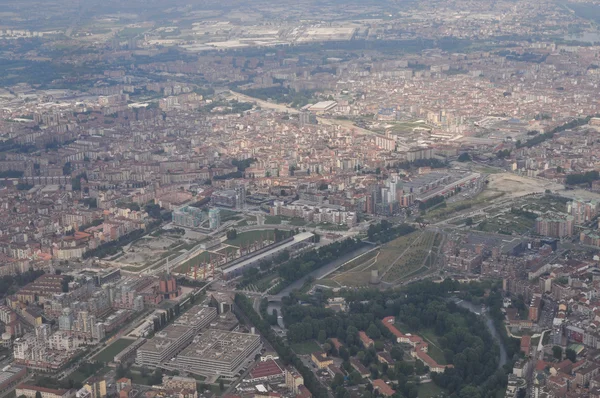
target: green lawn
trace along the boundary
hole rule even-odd
[[[428,329],[417,332],[419,333],[416,333],[429,343],[428,348],[428,355],[432,358],[437,362],[442,365],[446,364],[445,357],[441,348],[437,337],[432,330]]]
[[[135,341],[136,340],[130,339],[123,339],[123,338],[116,341],[107,347],[95,356],[95,360],[107,363],[112,362],[115,356]]]
[[[321,349],[321,347],[313,340],[302,343],[299,343],[291,344],[291,348],[299,355],[309,355],[313,352],[322,350]]]
[[[133,27],[127,27],[129,28],[125,28],[119,32],[118,31],[118,36],[122,38],[132,38],[138,35],[139,35],[147,30],[147,28]]]
[[[261,237],[267,239],[272,240],[274,236],[274,230],[258,230],[256,231],[250,231],[246,232],[238,233],[236,238],[228,240],[224,243],[226,243],[233,246],[237,246],[246,245],[249,243],[253,243],[261,239]]]
[[[264,223],[267,224],[281,224],[282,219],[278,216],[273,216],[267,215],[266,214]]]
[[[434,383],[432,382],[428,382],[430,383],[425,383],[418,385],[418,397],[421,398],[431,398],[439,396],[440,394],[444,394],[447,392],[441,388]]]
[[[225,209],[220,209],[220,218],[222,222],[231,220],[242,219],[242,217],[241,213]]]

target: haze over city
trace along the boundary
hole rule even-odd
[[[0,398],[437,398],[600,398],[600,5],[597,1],[496,0],[492,1],[332,0],[312,1],[0,0]]]

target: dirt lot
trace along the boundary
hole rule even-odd
[[[489,182],[487,192],[493,193],[494,191],[498,192],[502,192],[511,197],[517,197],[533,193],[542,193],[547,189],[554,191],[565,189],[563,185],[539,179],[521,176],[509,173],[500,173],[496,174],[493,174],[488,177]]]

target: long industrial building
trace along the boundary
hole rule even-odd
[[[213,329],[208,329],[197,336],[191,344],[177,356],[175,364],[179,369],[202,375],[216,375],[230,378],[234,377],[251,363],[262,347],[260,335],[225,331]]]
[[[242,274],[245,269],[257,266],[261,260],[269,258],[276,255],[284,250],[294,251],[297,247],[308,244],[313,239],[314,235],[310,232],[303,232],[296,235],[292,238],[279,245],[259,253],[223,269],[222,272],[224,278],[228,279]]]

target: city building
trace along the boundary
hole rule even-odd
[[[186,227],[195,228],[201,227],[206,220],[206,213],[201,209],[187,205],[177,209],[172,212],[172,220],[175,225]]]
[[[19,384],[16,389],[15,393],[17,397],[25,396],[27,398],[36,398],[36,394],[39,392],[43,398],[71,398],[75,396],[75,390],[66,390],[64,389],[60,390],[47,388],[24,384]]]
[[[568,215],[556,213],[548,213],[535,219],[535,232],[540,235],[558,238],[563,238],[573,236],[575,223],[573,215]]]
[[[6,366],[0,370],[0,394],[4,394],[14,387],[22,380],[26,377],[27,373],[26,367],[10,365],[11,366]]]
[[[332,358],[327,356],[327,353],[326,353],[322,351],[317,351],[312,353],[311,354],[311,359],[312,361],[318,369],[323,369],[328,367],[328,366],[333,364],[333,360]]]
[[[161,363],[166,361],[172,358],[190,343],[194,337],[195,333],[193,327],[174,325],[169,325],[161,331],[157,332],[154,337],[147,340],[143,345],[138,348],[136,358],[136,365],[143,366],[156,367]]]
[[[90,392],[91,398],[105,398],[107,395],[107,384],[105,379],[96,377],[92,377],[84,383],[83,388]]]
[[[210,208],[209,211],[208,215],[209,219],[209,226],[211,230],[215,230],[219,228],[221,224],[220,212],[220,208]]]
[[[213,329],[207,329],[194,338],[192,343],[178,354],[173,364],[179,369],[201,375],[217,375],[229,378],[233,378],[254,361],[254,357],[262,348],[260,335],[225,331]]]

